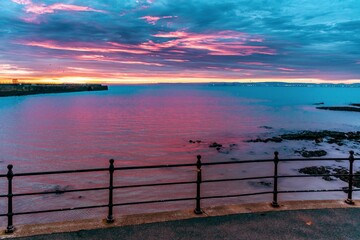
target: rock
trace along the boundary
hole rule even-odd
[[[341,111],[347,111],[356,112],[360,112],[360,108],[358,107],[342,106],[335,106],[333,107],[315,107],[318,109],[324,110]]]
[[[269,187],[272,185],[272,182],[261,181],[257,183],[259,183],[259,184],[264,186]]]
[[[276,143],[282,142],[283,139],[279,137],[271,137],[273,138],[269,138],[266,140],[273,142],[278,142]]]
[[[225,147],[221,145],[223,144],[218,144],[215,142],[216,143],[214,143],[210,146],[208,147],[212,147],[216,145],[217,144],[217,145],[216,149],[219,153],[228,154],[236,147],[239,145],[235,144],[229,144],[229,147]]]
[[[256,182],[252,181],[247,182],[254,187],[270,187],[272,186],[272,182],[264,181],[262,181]]]
[[[317,102],[319,103],[315,103],[312,105],[324,105],[324,102]]]
[[[353,106],[360,107],[360,104],[358,103],[353,103],[349,105]]]
[[[214,142],[210,144],[209,147],[210,148],[215,148],[222,147],[222,144],[216,143],[218,142]]]
[[[324,174],[341,175],[339,176],[323,176],[322,178],[327,181],[331,181],[335,180],[334,177],[340,179],[340,180],[348,183],[349,181],[349,171],[344,167],[340,166],[336,167],[322,166],[319,167],[315,166],[310,166],[312,167],[307,167],[299,169],[298,172],[301,173],[312,175]],[[359,188],[360,188],[360,171],[356,171],[354,174],[353,179],[353,186]],[[346,188],[342,188],[346,190],[349,188],[347,187]]]
[[[316,157],[321,157],[327,155],[327,152],[323,150],[308,151],[304,149],[300,150],[293,151],[296,153],[300,153],[303,157],[307,158]]]
[[[67,190],[71,187],[68,185],[67,185],[63,187],[59,185],[56,185],[52,187],[53,188],[44,192],[55,192],[56,195],[64,194],[66,190]]]
[[[268,126],[260,126],[259,128],[270,129],[274,129],[272,127]]]
[[[312,166],[310,167],[305,167],[298,170],[300,174],[301,173],[312,175],[325,174],[330,174],[330,172],[331,168],[329,167],[322,166],[318,167],[316,166]]]
[[[273,138],[269,138],[263,139],[259,138],[250,140],[246,140],[246,142],[265,142],[263,143],[272,142],[278,142],[276,143],[282,142],[283,139],[279,137],[271,137]]]
[[[323,130],[325,131],[302,131],[297,133],[293,133],[280,135],[281,138],[287,140],[314,140],[329,137],[337,139],[346,139],[347,137],[346,133],[342,132],[332,131]],[[360,139],[360,134],[359,137]]]

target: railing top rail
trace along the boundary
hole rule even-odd
[[[14,176],[27,176],[44,175],[63,174],[74,173],[91,172],[97,172],[104,171],[108,171],[108,168],[94,168],[92,169],[81,169],[69,170],[53,171],[35,172],[34,172],[14,173]]]
[[[279,162],[283,162],[300,161],[305,161],[303,162],[310,161],[334,161],[349,160],[349,158],[296,158],[282,159],[283,158],[279,159]],[[357,159],[359,158],[355,159],[355,160],[359,160]]]
[[[165,164],[155,165],[139,166],[135,166],[119,167],[115,167],[114,170],[130,170],[143,169],[160,168],[164,168],[181,167],[187,167],[196,166],[196,164],[194,163],[189,163],[187,164]]]
[[[92,169],[83,169],[67,170],[36,172],[32,172],[14,173],[13,177],[14,176],[29,176],[42,175],[65,174],[74,173],[95,172],[108,171],[110,168],[94,168]],[[196,166],[196,163],[187,163],[185,164],[161,164],[157,165],[139,166],[135,166],[115,167],[114,170],[133,170],[144,169],[165,168],[188,167]],[[221,165],[234,164],[257,163],[273,162],[273,159],[260,159],[258,160],[238,160],[226,161],[208,162],[202,163],[202,166]],[[278,162],[285,162],[304,161],[302,162],[311,161],[338,161],[349,160],[349,158],[291,158],[287,159],[279,159]],[[0,178],[3,178],[7,176],[6,174],[0,174]],[[356,158],[353,160],[359,160],[360,158]]]

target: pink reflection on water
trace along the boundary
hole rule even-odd
[[[265,115],[260,115],[248,104],[252,100],[192,90],[182,91],[172,89],[167,91],[144,92],[125,94],[107,94],[100,97],[96,94],[76,94],[26,97],[7,120],[12,122],[2,131],[5,131],[1,140],[0,150],[4,155],[2,166],[10,163],[14,164],[14,172],[20,172],[107,167],[109,158],[114,158],[116,166],[145,165],[164,163],[195,163],[197,154],[203,155],[205,161],[228,160],[242,153],[243,132],[259,132],[258,125],[262,125],[266,119]],[[57,188],[72,189],[107,186],[107,174],[88,174],[24,177],[16,179],[14,189],[15,193],[38,191],[52,191]],[[35,196],[36,205],[24,197],[16,198],[14,204],[16,211],[25,211],[63,207],[106,204],[107,194],[102,192],[85,192],[81,193],[54,194]],[[140,183],[175,181],[190,181],[195,179],[195,170],[187,168],[181,171],[169,169],[131,172],[119,172],[116,180],[118,185],[128,185]],[[115,195],[116,200],[123,202],[169,198],[170,197],[190,197],[194,195],[194,186],[150,189],[142,188],[118,191]],[[68,218],[79,218],[80,213],[61,213],[61,220],[57,214],[45,214],[36,219],[41,222],[66,220]],[[238,145],[227,154],[221,153],[207,146],[214,141],[221,143],[226,147],[233,143]],[[140,212],[159,210],[159,205],[142,206]],[[188,207],[190,203],[168,204],[169,209],[174,209]],[[17,223],[32,222],[34,218],[27,216],[18,216]],[[89,213],[85,217],[95,217],[106,210],[102,209]],[[228,170],[218,169],[213,176],[224,175]],[[119,208],[124,213],[136,213],[133,210],[129,211]],[[201,140],[201,143],[189,143],[189,140]],[[212,188],[208,191],[216,191]]]

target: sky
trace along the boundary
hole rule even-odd
[[[327,83],[349,83],[360,82],[360,0],[176,0],[0,0],[0,84],[15,79],[20,82],[36,82],[121,83],[196,82],[256,82],[271,81]]]

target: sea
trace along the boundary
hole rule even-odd
[[[109,159],[114,159],[116,167],[139,166],[166,164],[195,163],[199,154],[204,162],[233,161],[264,159],[273,159],[275,150],[279,152],[279,158],[302,158],[298,151],[304,150],[325,150],[328,157],[347,158],[351,149],[358,155],[360,144],[351,142],[341,145],[307,141],[255,142],[247,141],[252,139],[273,137],[286,133],[293,133],[305,130],[315,131],[328,130],[347,132],[360,130],[360,112],[352,112],[320,110],[316,108],[319,104],[326,106],[345,106],[351,103],[360,103],[359,87],[339,87],[320,85],[303,85],[299,86],[242,84],[155,84],[151,85],[132,85],[110,86],[108,91],[34,95],[0,98],[0,174],[6,174],[8,164],[12,164],[14,173],[98,168],[109,167]],[[41,192],[60,190],[60,194],[52,194],[14,197],[14,211],[19,212],[107,204],[108,194],[107,190],[61,193],[62,190],[108,186],[108,172],[103,172],[58,175],[15,177],[13,183],[14,193]],[[116,171],[114,185],[119,186],[196,180],[196,168],[178,168]],[[196,185],[187,185],[115,189],[114,203],[123,203],[164,199],[195,197]],[[273,163],[218,165],[203,167],[203,179],[238,178],[272,175]],[[230,195],[261,191],[273,191],[272,179],[207,183],[202,185],[202,196]],[[15,216],[15,224],[36,223],[106,217],[106,208],[90,210]],[[346,183],[339,180],[327,181],[320,178],[281,178],[279,182],[279,190],[330,189],[345,187]],[[194,208],[194,201],[119,206],[114,209],[114,217],[131,214]],[[338,161],[314,162],[280,162],[278,174],[287,175],[298,174],[298,169],[307,166],[348,166],[348,161]],[[272,194],[253,196],[202,200],[203,207],[229,204],[237,204],[249,202],[272,202]],[[324,193],[297,193],[281,194],[278,201],[306,199],[346,199],[345,192]],[[7,181],[4,177],[0,179],[0,195],[7,195]],[[7,200],[4,196],[0,201],[0,215],[7,212]],[[215,142],[224,146],[219,150],[208,146]],[[6,226],[6,217],[1,217],[1,226]],[[354,198],[360,196],[355,193]]]

